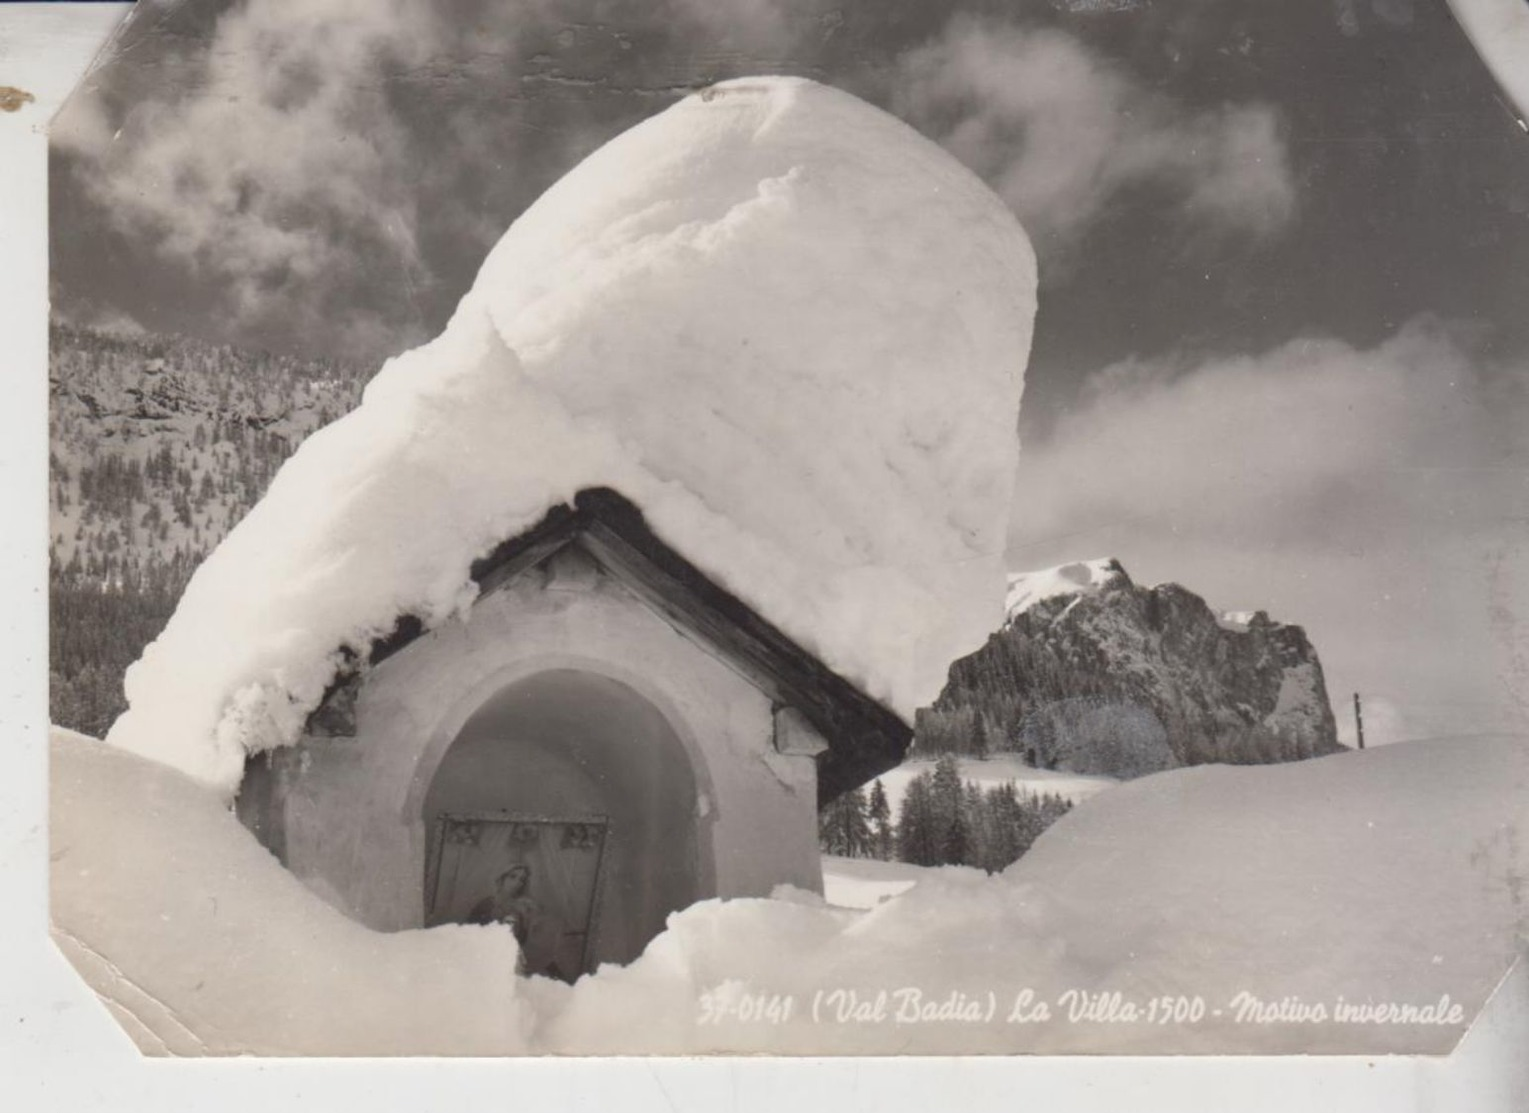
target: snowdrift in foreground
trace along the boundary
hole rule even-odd
[[[143,1051],[153,1054],[224,1055],[502,1054],[524,1049],[527,1014],[513,972],[519,949],[508,929],[462,926],[386,935],[367,930],[325,904],[263,849],[213,794],[177,772],[65,730],[52,735],[51,794],[51,916],[55,941]]]
[[[997,1053],[1445,1052],[1453,1046],[1529,938],[1529,911],[1521,892],[1529,851],[1517,830],[1529,808],[1529,743],[1499,739],[1397,746],[1272,767],[1203,766],[1146,777],[1086,800],[1042,835],[1031,852],[996,880],[959,867],[930,871],[911,890],[864,913],[781,902],[730,902],[681,912],[634,965],[580,982],[544,1036],[556,1050]],[[1337,1023],[1337,1004],[1435,1007],[1445,995],[1461,1008],[1454,1023]],[[1202,999],[1205,1014],[1194,1024],[1123,1019],[1123,1005],[1166,998]],[[736,1017],[706,1025],[708,991],[744,1010],[790,996],[796,1006],[788,1023]],[[917,1003],[935,1011],[974,1010],[976,1019],[903,1022]],[[859,1017],[839,1011],[853,1002],[866,1009]],[[1070,1019],[1074,1003],[1089,1016]]]
[[[996,879],[967,869],[859,871],[861,912],[787,889],[775,900],[708,901],[678,914],[632,966],[605,967],[573,988],[539,978],[511,985],[512,941],[492,928],[448,927],[381,937],[351,924],[288,877],[208,791],[153,763],[69,735],[55,738],[53,920],[62,947],[146,1049],[179,1053],[254,1052],[675,1053],[726,1051],[821,1053],[1210,1052],[1432,1053],[1451,1048],[1529,938],[1522,878],[1529,873],[1529,847],[1518,832],[1529,805],[1529,742],[1505,738],[1405,744],[1275,767],[1204,766],[1146,777],[1085,801],[1043,835],[1029,855]],[[1337,1004],[1433,1007],[1447,994],[1446,1023],[1336,1022]],[[1204,1001],[1203,1017],[1183,1024],[1123,1019],[1121,1005],[1165,998]],[[1072,1020],[1068,1005],[1085,1003],[1094,1011]],[[936,1015],[908,1021],[917,1001]],[[906,879],[914,887],[883,902]]]
[[[470,563],[585,487],[612,486],[638,504],[659,536],[840,672],[906,717],[940,691],[950,661],[980,644],[1002,615],[1002,554],[1017,451],[1014,431],[1035,306],[1034,253],[1011,213],[974,175],[909,127],[848,95],[797,78],[730,81],[687,99],[607,144],[546,193],[506,232],[440,338],[383,366],[358,409],[310,438],[278,474],[266,496],[197,571],[168,627],[126,676],[129,709],[109,732],[109,742],[172,764],[229,794],[238,786],[246,752],[293,742],[335,670],[342,645],[360,651],[407,612],[433,626],[471,604]]]

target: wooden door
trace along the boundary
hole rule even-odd
[[[594,949],[602,870],[610,824],[605,816],[551,817],[496,813],[440,816],[437,825],[433,874],[428,889],[427,925],[453,923],[508,924],[522,948],[522,973],[558,978],[570,982],[590,970]]]

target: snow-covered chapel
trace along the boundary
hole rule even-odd
[[[467,615],[427,633],[411,622],[373,647],[366,673],[346,673],[310,718],[299,745],[251,756],[237,803],[241,819],[293,870],[330,890],[336,903],[372,927],[391,929],[471,919],[474,906],[494,894],[496,878],[516,866],[526,869],[524,897],[555,929],[522,940],[530,972],[574,975],[601,961],[629,961],[662,929],[666,915],[705,897],[766,896],[780,883],[821,891],[816,835],[818,805],[900,762],[910,735],[902,720],[840,677],[651,533],[637,507],[614,491],[592,488],[493,551],[472,569],[480,594]]]
[[[174,766],[218,792],[290,871],[356,922],[389,931],[448,923],[512,924],[528,971],[565,978],[638,955],[673,911],[710,897],[768,896],[779,885],[818,890],[817,807],[899,762],[915,709],[939,693],[950,661],[978,647],[1003,616],[1002,560],[1017,452],[1015,425],[1035,306],[1035,264],[1028,240],[1005,205],[948,154],[895,119],[846,94],[801,79],[759,78],[728,82],[692,96],[607,143],[542,196],[505,232],[439,338],[389,361],[368,385],[361,407],[311,436],[279,472],[263,499],[198,569],[169,625],[126,677],[129,705],[107,740]]]

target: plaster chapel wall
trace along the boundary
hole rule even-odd
[[[435,817],[444,810],[606,812],[612,819],[612,851],[600,931],[602,957],[621,962],[637,954],[670,909],[707,896],[766,896],[781,882],[821,892],[815,763],[792,717],[793,743],[777,750],[777,709],[764,691],[716,652],[671,624],[575,545],[478,600],[464,620],[454,620],[421,637],[371,670],[356,697],[356,737],[311,737],[252,765],[240,804],[241,816],[299,877],[353,917],[376,929],[399,930],[424,924],[426,875]]]

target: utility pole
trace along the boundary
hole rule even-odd
[[[1364,732],[1361,700],[1359,692],[1355,692],[1353,697],[1355,718],[1357,734],[1358,749],[1362,750],[1365,748],[1364,743]]]

